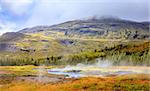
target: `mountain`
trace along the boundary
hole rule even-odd
[[[78,20],[68,21],[63,23],[50,26],[38,26],[30,28],[26,28],[21,30],[17,32],[10,32],[6,33],[1,36],[0,37],[0,49],[7,50],[7,49],[12,50],[23,50],[21,49],[30,50],[47,50],[52,48],[55,49],[55,44],[53,44],[54,42],[57,43],[58,47],[58,49],[62,50],[63,48],[60,47],[64,46],[75,45],[79,42],[85,40],[89,41],[90,39],[99,40],[112,40],[110,39],[116,40],[120,39],[127,40],[135,40],[139,39],[141,40],[150,39],[150,34],[149,29],[150,23],[148,22],[138,22],[120,19],[118,18],[106,18],[102,17],[104,18],[93,18]],[[82,43],[79,44],[82,45]]]
[[[99,39],[115,39],[113,40],[122,39],[128,40],[143,39],[150,39],[150,34],[149,29],[150,23],[148,22],[138,22],[120,19],[118,18],[106,18],[102,17],[104,18],[93,18],[78,20],[68,21],[60,24],[49,26],[38,26],[30,28],[26,28],[21,30],[17,32],[10,32],[3,34],[0,38],[0,42],[1,47],[0,49],[4,49],[4,45],[6,45],[10,47],[13,45],[13,48],[18,49],[24,48],[31,49],[37,49],[36,47],[43,50],[47,50],[48,47],[49,49],[50,42],[54,42],[54,41],[58,43],[58,45],[62,45],[66,46],[74,44],[79,41],[89,39],[93,39],[93,38],[98,40]],[[76,38],[76,42],[75,40]]]
[[[63,23],[50,26],[38,26],[30,28],[26,28],[21,30],[17,32],[10,32],[3,34],[0,38],[0,65],[18,65],[31,64],[38,65],[48,60],[49,64],[63,63],[80,63],[81,61],[86,62],[100,57],[112,60],[123,60],[131,60],[131,64],[134,59],[134,63],[136,64],[139,62],[146,64],[149,60],[150,48],[150,33],[149,29],[150,23],[148,22],[138,22],[120,19],[110,17],[112,18],[93,18],[78,20],[68,21]],[[119,63],[119,61],[116,62]]]
[[[89,18],[91,19],[82,20],[78,20],[70,21],[55,25],[51,26],[39,26],[31,28],[27,28],[20,31],[18,32],[25,33],[33,33],[45,31],[55,31],[63,33],[67,36],[76,36],[80,37],[85,36],[95,36],[99,38],[114,39],[118,39],[122,38],[129,39],[146,39],[150,38],[149,27],[150,23],[148,22],[137,22],[126,20],[121,19],[117,18],[95,18],[97,19],[93,18]]]

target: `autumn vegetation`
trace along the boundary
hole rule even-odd
[[[149,75],[123,75],[125,76],[109,77],[105,78],[97,77],[89,77],[74,79],[71,80],[63,83],[56,83],[50,84],[52,83],[47,84],[35,83],[25,82],[27,81],[21,82],[17,82],[9,84],[1,88],[1,91],[149,91],[149,86],[150,82],[148,76]]]
[[[149,63],[150,55],[150,42],[144,42],[136,44],[134,43],[130,43],[122,44],[124,43],[119,44],[109,47],[106,46],[106,47],[100,49],[96,49],[83,51],[76,53],[69,54],[65,55],[59,55],[47,56],[43,56],[33,55],[32,57],[30,53],[17,53],[16,51],[16,55],[10,53],[11,57],[1,57],[0,60],[0,65],[3,66],[12,66],[19,65],[17,66],[28,65],[33,65],[37,66],[42,64],[49,65],[66,65],[70,64],[74,65],[80,63],[86,63],[86,64],[90,63],[94,63],[96,60],[97,59],[105,60],[109,60],[115,65],[121,65],[119,64],[126,65],[150,65]],[[5,54],[10,54],[8,53],[2,53]]]

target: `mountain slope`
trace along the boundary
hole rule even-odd
[[[17,32],[11,32],[3,34],[0,38],[0,49],[7,50],[7,49],[12,50],[36,50],[40,51],[52,49],[54,50],[56,49],[65,50],[63,49],[67,50],[70,49],[65,47],[71,46],[70,47],[70,48],[72,52],[72,47],[80,46],[79,51],[81,47],[82,50],[82,45],[87,46],[91,45],[88,43],[97,43],[93,41],[111,41],[130,40],[146,40],[150,39],[150,35],[149,28],[150,23],[148,22],[137,22],[131,21],[115,18],[90,18],[90,19],[70,21],[55,25],[51,26],[38,26],[30,28],[26,28]]]
[[[76,36],[80,37],[84,36],[88,37],[91,36],[99,38],[114,39],[149,39],[150,37],[149,26],[150,24],[147,22],[136,22],[125,20],[120,19],[116,18],[100,18],[96,19],[90,18],[92,19],[82,20],[78,20],[70,21],[56,25],[50,26],[40,26],[31,28],[27,28],[20,31],[18,32],[25,33],[33,33],[45,31],[55,31],[64,33],[67,36]]]
[[[97,58],[107,59],[114,60],[113,62],[115,62],[119,64],[120,60],[123,61],[128,61],[132,62],[137,65],[138,63],[149,65],[148,61],[150,56],[149,57],[150,51],[150,35],[149,28],[150,22],[137,22],[119,19],[117,18],[91,18],[84,20],[78,20],[70,21],[63,23],[51,26],[38,26],[30,28],[26,28],[17,32],[11,32],[3,34],[0,38],[0,64],[5,65],[18,65],[31,64],[38,65],[45,62],[46,59],[49,63],[45,64],[56,64],[60,63],[65,64],[66,63],[74,64],[82,62],[90,62]]]
[[[0,41],[3,42],[1,41],[5,42],[10,41],[13,42],[11,41],[16,41],[20,39],[20,38],[24,38],[25,36],[25,34],[17,32],[8,32],[6,33],[1,36],[0,37]]]

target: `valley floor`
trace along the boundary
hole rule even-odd
[[[60,75],[56,75],[48,74],[46,71],[42,70],[40,71],[35,69],[48,69],[55,68],[55,66],[33,66],[29,65],[31,66],[0,66],[0,91],[149,91],[150,89],[150,74],[136,74],[116,75],[110,75],[106,77],[91,77],[71,78],[67,78],[64,76]],[[146,69],[150,67],[145,67]]]

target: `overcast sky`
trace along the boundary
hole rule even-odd
[[[150,8],[149,4],[149,0],[0,0],[0,34],[5,33],[3,32],[17,31],[23,28],[36,26],[37,25],[50,25],[59,23],[64,22],[68,20],[80,19],[95,16],[106,16],[104,15],[114,16],[126,19],[138,21],[148,21],[149,19],[149,8]]]

